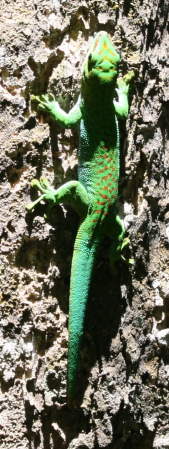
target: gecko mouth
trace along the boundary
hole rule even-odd
[[[91,71],[95,71],[93,72],[97,71],[103,73],[114,73],[112,72],[116,73],[117,71],[115,67],[111,67],[107,69],[104,68],[99,66],[100,67],[97,67]]]
[[[92,76],[101,77],[106,77],[107,79],[116,77],[117,71],[117,65],[113,63],[110,59],[111,58],[107,58],[102,60],[97,63],[94,62],[96,61],[89,60],[89,65],[88,67],[91,78]]]
[[[90,77],[95,77],[100,78],[100,80],[106,81],[110,81],[114,79],[117,75],[117,68],[111,65],[110,67],[105,67],[100,65],[98,66],[97,66],[90,71]]]

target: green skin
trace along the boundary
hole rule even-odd
[[[71,271],[69,314],[69,335],[67,389],[67,399],[69,406],[73,405],[76,398],[78,363],[83,332],[86,306],[89,294],[93,266],[101,240],[106,236],[110,237],[112,243],[111,248],[112,259],[116,260],[120,255],[123,248],[128,243],[128,239],[124,238],[124,226],[116,211],[116,203],[118,196],[119,164],[119,133],[117,117],[126,118],[128,114],[128,95],[129,85],[134,76],[132,71],[123,77],[118,78],[118,65],[120,57],[113,45],[109,36],[106,32],[100,31],[93,40],[92,45],[83,66],[81,92],[77,102],[69,113],[64,112],[52,96],[43,95],[32,98],[39,103],[37,108],[48,113],[51,118],[64,127],[71,127],[80,122],[80,141],[78,158],[79,164],[79,180],[67,182],[56,190],[49,186],[45,179],[35,180],[31,183],[43,194],[37,200],[26,207],[30,210],[34,209],[37,203],[43,199],[55,204],[63,202],[70,204],[79,213],[81,220],[75,243]]]

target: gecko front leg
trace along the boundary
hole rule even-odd
[[[31,97],[32,101],[36,102],[37,104],[37,109],[43,112],[46,112],[52,119],[53,120],[58,122],[62,127],[67,128],[71,127],[75,125],[80,121],[81,117],[81,96],[79,96],[77,101],[70,111],[68,113],[63,110],[52,94],[46,95],[34,96],[33,94]]]
[[[117,81],[117,85],[116,92],[118,96],[118,100],[114,100],[113,102],[117,115],[121,118],[127,118],[129,110],[128,98],[128,94],[130,85],[130,83],[133,79],[135,76],[135,75],[134,71],[130,71],[123,77],[118,78]]]

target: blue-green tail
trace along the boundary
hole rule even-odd
[[[77,375],[79,362],[81,341],[83,334],[86,306],[88,298],[92,271],[96,255],[97,247],[97,242],[86,240],[81,235],[81,226],[76,238],[72,263],[71,274],[70,294],[69,311],[69,335],[68,358],[67,394],[68,404],[71,406],[76,396],[77,386]]]

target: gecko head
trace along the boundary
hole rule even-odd
[[[120,57],[112,43],[111,39],[108,33],[104,31],[99,31],[96,35],[93,40],[92,44],[86,59],[83,66],[83,73],[84,79],[97,79],[102,84],[110,83],[117,78],[118,72],[118,65],[120,61]]]

